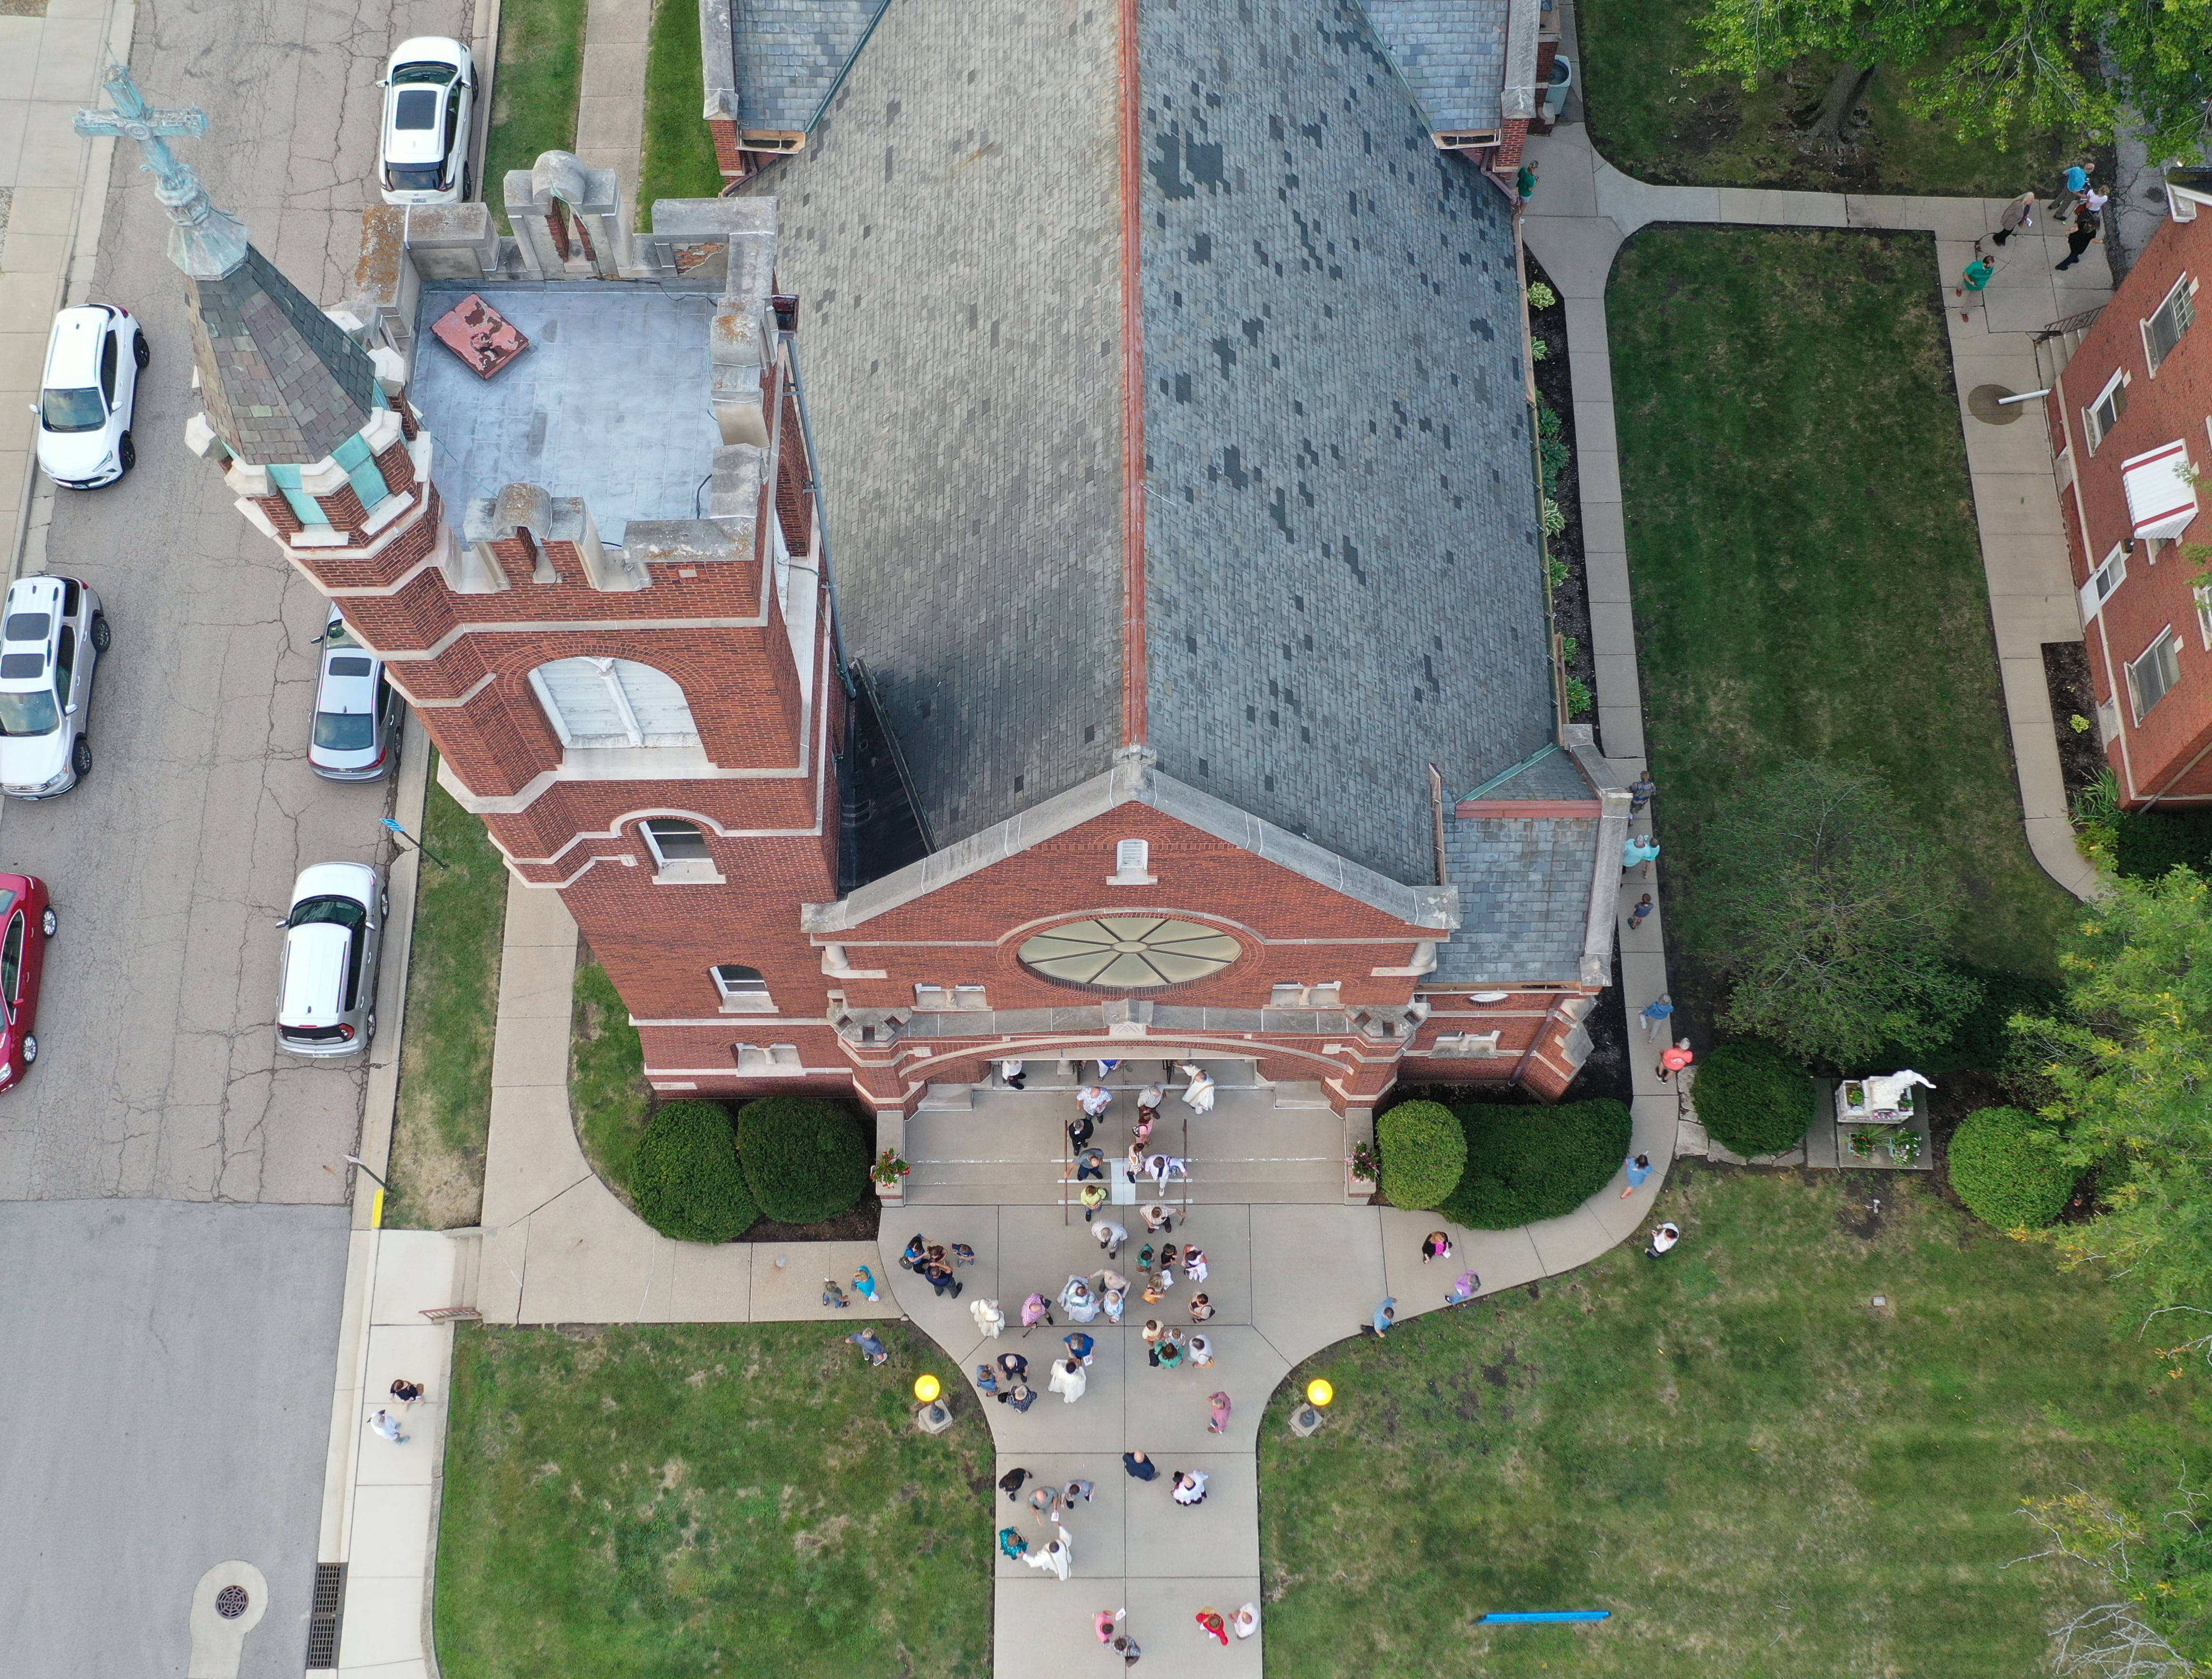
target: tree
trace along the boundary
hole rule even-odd
[[[2209,92],[2203,43],[2212,37],[2212,0],[2151,0],[2134,8],[2113,8],[2107,0],[1940,0],[1905,6],[1891,0],[1714,0],[1699,24],[1709,52],[1701,70],[1736,75],[1746,85],[1802,58],[1817,53],[1840,61],[1812,131],[1837,142],[1878,64],[1915,65],[1958,42],[1936,68],[1908,83],[1907,103],[1921,115],[1945,119],[1966,139],[1996,137],[2022,119],[2045,128],[2108,135],[2124,105],[2159,153],[2194,147]],[[2107,62],[2107,80],[2087,71],[2101,51]]]
[[[1769,1039],[1808,1058],[1850,1064],[1890,1043],[1938,1043],[1977,1001],[1978,987],[1948,964],[1945,953],[1958,916],[1958,888],[1881,784],[1867,775],[1802,760],[1770,773],[1711,827],[1699,848],[1706,860],[1695,891],[1716,957],[1733,982],[1723,1023],[1735,1031]]]
[[[2105,1214],[2090,1224],[2063,1226],[2051,1235],[2072,1264],[2097,1263],[2151,1307],[2203,1304],[2212,1294],[2212,885],[2194,871],[2179,868],[2157,881],[2117,879],[2110,895],[2087,907],[2078,934],[2060,958],[2073,1019],[2018,1020],[2048,1047],[2056,1094],[2044,1117],[2066,1130],[2069,1163],[2079,1168],[2102,1167]]]

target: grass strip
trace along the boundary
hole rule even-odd
[[[650,1101],[639,1033],[629,1023],[629,1010],[603,967],[586,951],[580,954],[574,985],[574,1009],[569,1069],[569,1099],[580,1142],[594,1171],[628,1203],[636,1149],[645,1130]]]
[[[702,68],[697,7],[683,0],[654,0],[646,71],[644,128],[636,222],[641,230],[651,229],[651,205],[659,198],[702,198],[718,197],[724,185],[712,137],[702,115]]]
[[[544,151],[573,149],[581,81],[587,0],[502,0],[490,127],[487,140],[483,192],[501,228],[512,232],[504,210],[504,179],[507,171],[528,171]]]

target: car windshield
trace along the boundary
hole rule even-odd
[[[419,61],[398,66],[392,70],[389,79],[394,86],[412,83],[427,83],[443,85],[451,82],[456,76],[455,68],[449,64],[433,62]]]
[[[386,185],[392,191],[442,191],[441,171],[441,164],[410,165],[388,163],[386,167]]]
[[[0,736],[15,737],[43,735],[52,733],[60,724],[60,712],[53,690],[43,689],[27,692],[0,691]]]
[[[51,627],[51,615],[43,612],[26,611],[10,613],[6,616],[3,627],[0,627],[0,638],[11,642],[31,642],[44,644]]]
[[[289,927],[296,928],[318,923],[332,923],[349,928],[358,928],[365,922],[366,913],[361,903],[349,898],[334,895],[325,895],[304,901],[294,908],[288,922]]]
[[[368,750],[374,744],[374,716],[367,713],[317,712],[315,718],[313,738],[315,747],[330,751],[355,751]]]
[[[98,390],[91,387],[44,390],[40,407],[41,423],[46,429],[55,432],[75,433],[97,430],[106,423],[106,411]]]

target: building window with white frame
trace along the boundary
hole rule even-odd
[[[2117,426],[2127,407],[2126,373],[2123,370],[2115,372],[2096,398],[2083,411],[2083,422],[2089,453],[2094,455],[2106,436]]]
[[[656,818],[641,824],[641,831],[656,867],[656,882],[684,884],[722,884],[723,878],[717,871],[708,840],[698,824],[680,818]]]
[[[576,657],[553,661],[532,670],[529,680],[564,747],[585,748],[697,746],[699,740],[695,721],[682,688],[673,678],[653,666],[629,660]]]
[[[718,964],[710,970],[721,999],[721,1007],[725,1013],[775,1013],[775,1007],[764,977],[757,968],[738,964]]]
[[[2093,571],[2089,580],[2080,591],[2081,615],[2085,625],[2094,618],[2126,577],[2127,544],[2117,544]]]
[[[2203,648],[2212,652],[2212,584],[2195,585],[2192,590]]]
[[[2194,321],[2193,281],[2185,273],[2142,326],[2148,362],[2154,377]]]
[[[2126,666],[2136,720],[2137,725],[2179,682],[2178,638],[2170,627],[2164,629],[2148,648]]]
[[[1115,855],[1115,873],[1109,878],[1108,884],[1126,885],[1157,885],[1157,877],[1151,873],[1149,863],[1149,842],[1141,838],[1125,838],[1116,842]]]

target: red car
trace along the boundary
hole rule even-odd
[[[0,916],[4,916],[4,928],[0,929],[0,1007],[4,1007],[5,1019],[0,1025],[0,1091],[13,1087],[37,1058],[38,1044],[34,1031],[46,945],[58,928],[45,882],[34,877],[0,873]]]

